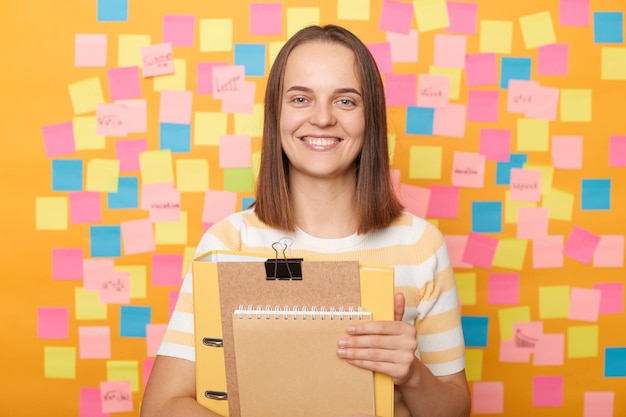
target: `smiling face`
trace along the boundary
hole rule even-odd
[[[317,41],[302,44],[294,49],[288,57],[284,74],[280,119],[280,132],[282,148],[290,162],[290,178],[294,180],[302,176],[329,179],[347,179],[354,180],[355,170],[355,162],[363,146],[363,138],[365,125],[362,88],[356,75],[354,54],[350,49],[335,43]]]

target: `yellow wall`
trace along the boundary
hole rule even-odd
[[[153,285],[151,263],[153,254],[188,256],[204,230],[202,219],[204,191],[182,191],[181,208],[187,215],[187,225],[163,236],[163,225],[156,225],[158,242],[154,251],[112,258],[118,271],[134,265],[130,304],[77,302],[84,290],[82,280],[53,279],[52,252],[61,248],[83,249],[85,259],[90,259],[90,227],[149,218],[147,211],[139,209],[107,210],[106,184],[91,184],[87,174],[87,164],[99,159],[116,160],[116,143],[131,139],[146,139],[149,152],[159,150],[159,81],[151,78],[141,78],[141,90],[148,107],[148,131],[121,137],[100,138],[102,149],[83,149],[53,157],[47,156],[42,128],[96,115],[92,108],[76,109],[69,90],[84,80],[99,79],[105,102],[111,103],[107,70],[118,67],[123,35],[146,35],[150,44],[161,44],[163,15],[195,15],[195,44],[191,47],[174,47],[174,59],[186,61],[186,90],[193,93],[193,112],[220,112],[221,101],[197,92],[197,62],[234,62],[233,51],[206,52],[200,41],[202,19],[225,19],[233,25],[232,43],[252,43],[270,45],[282,43],[291,32],[317,13],[320,23],[338,23],[354,30],[368,45],[387,41],[385,32],[379,29],[383,0],[282,1],[282,33],[278,35],[252,35],[249,30],[250,2],[241,0],[225,2],[179,0],[175,2],[129,1],[128,22],[97,22],[96,1],[59,2],[2,2],[0,34],[3,67],[0,73],[1,113],[0,167],[3,197],[0,247],[3,282],[1,307],[5,323],[1,338],[4,393],[0,402],[0,414],[13,416],[50,415],[79,416],[80,392],[97,394],[102,381],[130,378],[133,382],[133,412],[119,414],[137,416],[145,376],[144,361],[151,359],[146,337],[121,337],[120,321],[123,307],[151,307],[151,325],[167,323],[170,299],[177,285]],[[532,79],[544,87],[560,89],[561,100],[554,120],[540,123],[521,114],[507,112],[507,90],[494,85],[467,88],[464,68],[460,70],[459,94],[449,102],[468,105],[469,90],[499,91],[499,116],[496,122],[466,121],[463,137],[406,134],[407,106],[391,106],[389,114],[396,147],[393,168],[400,172],[400,184],[423,192],[431,186],[453,186],[452,172],[454,152],[479,153],[481,129],[511,130],[511,153],[527,154],[529,166],[543,170],[542,195],[536,206],[549,208],[548,235],[561,236],[566,244],[580,230],[590,233],[590,240],[612,234],[623,240],[626,233],[624,188],[626,180],[625,167],[609,166],[610,136],[626,135],[623,98],[626,88],[626,48],[623,42],[611,44],[594,42],[594,11],[624,12],[623,0],[590,1],[591,18],[586,26],[562,26],[559,5],[573,3],[562,0],[520,1],[479,0],[476,34],[457,35],[466,38],[468,55],[497,50],[497,66],[502,57],[526,57],[532,59]],[[591,411],[596,391],[615,396],[612,411],[584,416],[618,416],[626,414],[626,380],[622,377],[605,378],[605,349],[624,347],[624,311],[598,315],[596,283],[623,283],[623,243],[610,258],[618,266],[598,267],[599,257],[589,263],[574,259],[569,246],[561,267],[534,268],[533,240],[518,240],[516,220],[504,219],[501,232],[481,234],[497,241],[496,259],[490,267],[456,267],[466,324],[488,320],[487,346],[468,346],[468,372],[475,397],[475,413],[490,411],[506,415],[581,416],[585,407]],[[73,224],[66,212],[51,211],[49,204],[68,204],[70,192],[52,190],[52,160],[83,160],[86,189],[101,197],[101,222]],[[511,343],[513,321],[531,321],[543,326],[542,334],[561,336],[563,364],[538,366],[531,355],[525,363],[501,362],[501,344]],[[401,1],[418,12],[410,27],[419,30],[419,62],[393,63],[393,74],[427,74],[434,62],[435,36],[446,34],[447,9],[437,0]],[[511,211],[508,185],[496,185],[496,161],[486,160],[483,187],[459,187],[458,218],[432,218],[446,235],[466,237],[472,232],[472,203],[477,202],[500,202]],[[232,172],[220,168],[218,146],[199,146],[193,123],[191,153],[172,153],[172,160],[207,159],[209,190],[224,190]],[[108,41],[105,67],[74,67],[75,38],[77,34],[105,34]],[[538,46],[554,41],[569,47],[568,75],[538,75]],[[552,136],[582,136],[582,166],[571,170],[554,167]],[[80,355],[79,328],[106,327],[110,333],[110,358],[87,359]],[[581,182],[585,179],[610,179],[610,209],[583,210]],[[511,304],[489,304],[489,282],[495,282],[494,273],[519,274],[519,297]],[[562,405],[534,407],[533,380],[538,377],[563,378]],[[65,336],[49,339],[37,315],[41,307],[67,313]],[[229,115],[227,133],[252,135],[253,152],[259,151],[258,120]],[[496,22],[511,26],[511,48],[502,33],[480,34]],[[443,151],[424,171],[423,145]],[[260,105],[266,77],[246,77],[256,83],[256,103]],[[503,403],[490,393],[486,404],[478,396],[503,386]],[[123,55],[122,64],[137,62],[137,55]],[[579,88],[592,95],[589,103],[579,97]],[[138,177],[141,188],[144,171],[121,174]],[[238,209],[250,192],[238,192]],[[506,252],[506,244],[520,245],[521,251]],[[559,195],[573,200],[569,209]],[[623,288],[614,295],[623,303]],[[578,295],[590,296],[579,304]],[[417,159],[411,167],[412,151]]]

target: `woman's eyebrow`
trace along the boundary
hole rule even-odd
[[[347,88],[339,88],[335,90],[334,89],[334,94],[355,94],[359,96],[363,96],[362,95],[357,89],[349,87],[345,87]],[[289,87],[286,91],[288,92],[295,91],[308,92],[312,92],[314,91],[310,88],[304,86],[300,86],[297,85]]]

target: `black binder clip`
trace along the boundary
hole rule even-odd
[[[268,259],[265,261],[266,279],[269,280],[302,280],[301,263],[304,258],[287,258],[286,256],[287,244],[279,242],[275,242],[272,246],[276,254],[275,259]],[[277,246],[281,246],[283,257],[279,258]]]

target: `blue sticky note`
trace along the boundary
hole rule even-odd
[[[472,211],[471,215],[472,221],[472,232],[481,233],[498,233],[502,231],[502,202],[498,201],[476,201],[472,203]]]
[[[160,123],[160,149],[168,149],[175,153],[189,153],[191,149],[191,126],[188,124]]]
[[[97,0],[97,21],[102,22],[113,22],[117,21],[124,22],[128,21],[128,0]]]
[[[146,337],[146,327],[151,321],[151,307],[143,306],[128,306],[122,305],[120,313],[120,337]]]
[[[466,347],[486,347],[488,339],[489,316],[462,316],[461,319],[462,328]]]
[[[512,168],[523,168],[524,164],[526,164],[528,157],[526,154],[511,154],[508,162],[496,162],[496,185],[510,185],[510,174]]]
[[[623,12],[594,12],[594,43],[623,43],[624,37]]]
[[[412,106],[408,106],[406,116],[406,134],[427,135],[433,135],[434,113],[434,108],[429,108]]]
[[[90,226],[90,253],[92,258],[103,257],[121,257],[121,230],[120,226]]]
[[[255,201],[255,198],[253,197],[243,197],[242,200],[242,210],[245,210],[249,208],[251,204]]]
[[[611,206],[611,179],[582,179],[582,210],[610,210]]]
[[[245,68],[244,72],[246,76],[265,76],[266,58],[266,44],[235,44],[234,49],[234,64],[242,66]]]
[[[83,191],[83,160],[52,160],[52,191]]]
[[[500,87],[504,89],[508,88],[509,80],[513,79],[516,80],[531,80],[531,70],[532,62],[531,58],[509,57],[502,57],[501,62],[501,70]]]
[[[609,347],[605,349],[605,358],[604,377],[626,377],[626,347]]]
[[[138,208],[138,181],[137,177],[119,177],[118,184],[118,191],[115,193],[108,193],[107,206],[108,209],[121,209]]]

